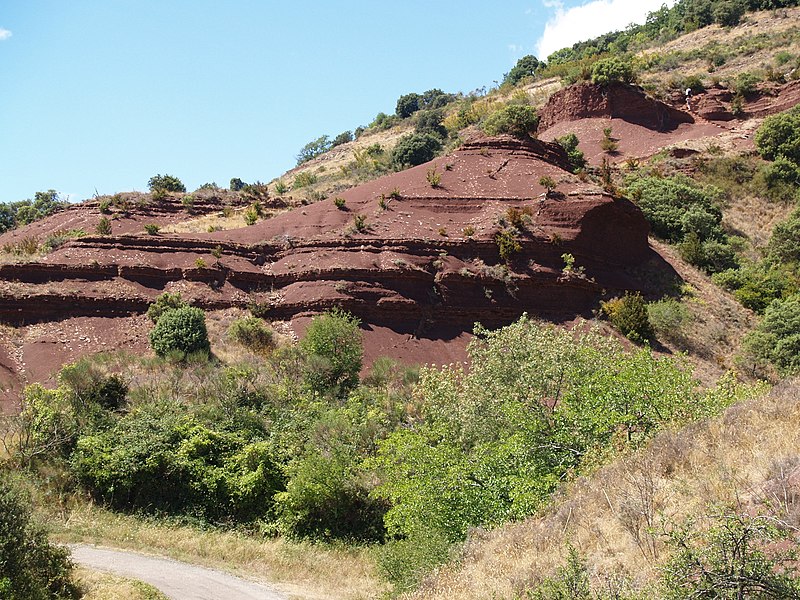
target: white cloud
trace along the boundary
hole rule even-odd
[[[660,9],[663,4],[673,5],[676,0],[592,0],[582,5],[565,9],[561,0],[543,0],[543,5],[547,8],[555,9],[555,15],[547,21],[543,33],[536,45],[536,55],[542,59],[557,50],[571,46],[577,42],[587,40],[609,32],[623,29],[632,23],[643,24],[648,13]]]
[[[12,32],[10,30],[0,27],[0,41],[3,41],[8,39],[12,36]]]

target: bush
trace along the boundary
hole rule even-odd
[[[748,351],[758,359],[771,364],[783,375],[790,375],[800,373],[800,294],[796,294],[784,300],[774,300],[765,310],[763,319],[756,329],[746,337],[745,344]]]
[[[747,9],[747,3],[743,0],[722,0],[714,3],[713,16],[715,22],[726,27],[732,27],[738,25]]]
[[[335,147],[346,143],[353,142],[354,138],[352,131],[348,130],[341,133],[336,136],[331,143],[331,147]]]
[[[779,157],[783,157],[796,165],[800,165],[800,105],[788,111],[767,117],[757,131],[755,135],[755,145],[762,157],[768,160],[775,160]]]
[[[532,55],[528,55],[519,59],[515,65],[508,74],[505,75],[504,79],[504,83],[515,85],[520,82],[523,78],[531,78],[535,77],[537,70],[545,65]]]
[[[531,106],[509,105],[489,115],[483,125],[483,130],[490,135],[494,135],[506,133],[519,138],[527,138],[535,131],[538,124],[538,116],[535,109]]]
[[[578,149],[579,139],[574,133],[570,133],[555,140],[567,153],[572,172],[577,172],[584,168],[586,164],[586,160],[583,152]]]
[[[82,595],[71,579],[72,564],[69,559],[69,549],[49,544],[45,530],[31,522],[30,499],[24,496],[6,475],[0,475],[0,597],[11,600],[43,600],[76,599]]]
[[[214,429],[182,413],[178,406],[167,403],[141,405],[121,418],[109,429],[79,438],[71,464],[73,472],[82,485],[96,498],[116,509],[129,510],[136,509],[194,516],[213,522],[234,521],[245,522],[271,515],[274,494],[283,487],[283,478],[273,458],[268,444],[263,442],[248,442],[238,433]]]
[[[229,185],[229,189],[232,191],[239,191],[243,189],[246,185],[244,181],[239,178],[231,178]]]
[[[306,144],[300,151],[296,157],[296,165],[298,166],[328,151],[331,147],[331,142],[326,134]]]
[[[404,119],[409,117],[416,111],[420,110],[421,95],[414,93],[408,93],[410,94],[403,95],[397,100],[395,113],[399,118]]]
[[[774,228],[768,246],[768,250],[769,256],[783,263],[800,263],[800,208],[791,213],[789,217],[784,221],[777,224]]]
[[[316,175],[308,171],[304,171],[297,174],[292,185],[293,189],[300,189],[304,187],[307,187],[316,183],[317,179]]]
[[[415,166],[428,162],[434,158],[443,145],[440,138],[429,133],[415,133],[401,138],[393,149],[392,154],[391,161],[395,168],[400,169],[409,166]]]
[[[95,228],[96,233],[100,235],[110,235],[112,231],[111,220],[104,216],[103,215],[98,222]]]
[[[593,84],[604,85],[608,85],[613,82],[617,82],[632,83],[635,79],[635,73],[630,60],[617,58],[613,57],[597,61],[592,68],[591,80]]]
[[[165,292],[158,296],[154,302],[149,306],[146,314],[152,323],[157,323],[159,319],[166,311],[178,308],[187,307],[188,305],[182,298],[179,292],[175,293]]]
[[[655,235],[670,242],[679,243],[689,232],[694,232],[701,242],[710,237],[722,238],[724,234],[721,228],[722,213],[712,200],[718,192],[713,188],[699,188],[685,177],[636,177],[628,181],[627,193],[635,200],[650,224]]]
[[[159,357],[164,357],[177,354],[182,358],[194,353],[209,353],[210,347],[205,322],[205,314],[198,308],[185,306],[168,310],[160,315],[149,337],[151,347]]]
[[[358,385],[363,353],[358,319],[348,313],[335,309],[321,315],[314,317],[300,343],[300,347],[308,362],[304,376],[307,385],[313,390],[323,393],[344,394]]]
[[[150,235],[156,235],[158,234],[160,230],[160,226],[156,224],[150,223],[144,225],[144,229],[147,234]]]
[[[248,317],[235,320],[230,326],[228,330],[228,336],[232,339],[250,349],[256,351],[264,351],[274,347],[274,333],[261,319],[254,317]]]
[[[148,182],[148,187],[151,192],[161,191],[164,192],[186,192],[185,185],[176,177],[167,174],[163,175],[159,174],[150,178]]]
[[[514,232],[508,229],[504,229],[497,232],[494,237],[496,245],[497,245],[500,258],[506,262],[510,261],[513,255],[521,251],[522,249],[521,245],[515,237]]]
[[[665,298],[656,302],[648,303],[647,308],[648,318],[655,332],[658,336],[662,336],[668,339],[673,339],[682,335],[684,327],[691,321],[691,314],[687,307],[681,302],[673,298]]]
[[[640,343],[653,339],[653,329],[649,319],[647,305],[639,292],[634,294],[626,293],[622,298],[618,298],[602,303],[602,309],[614,326],[625,336],[635,342]]]
[[[417,113],[415,128],[415,133],[430,133],[441,138],[447,137],[447,130],[442,123],[445,115],[441,109],[435,109],[433,110],[422,110]]]

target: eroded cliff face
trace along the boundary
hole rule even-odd
[[[687,113],[647,96],[641,88],[618,82],[603,86],[586,82],[565,88],[553,94],[540,112],[539,130],[543,131],[559,123],[597,117],[606,117],[619,119],[660,132],[672,131],[683,123],[694,123],[693,117]]]
[[[645,289],[648,285],[635,274],[645,267],[669,269],[648,247],[648,226],[639,209],[625,199],[615,198],[567,171],[566,157],[558,145],[534,140],[525,142],[503,136],[468,142],[452,154],[343,192],[339,208],[332,198],[289,211],[246,228],[189,235],[182,234],[86,236],[69,242],[35,262],[0,265],[0,309],[3,321],[17,326],[60,321],[69,318],[131,318],[144,312],[151,301],[163,291],[180,291],[185,299],[202,308],[255,307],[264,318],[288,320],[338,306],[355,313],[364,323],[390,327],[394,330],[435,336],[438,328],[469,331],[477,321],[491,326],[510,322],[524,313],[565,320],[590,315],[601,298],[628,289]],[[504,258],[496,237],[504,231],[515,247]],[[84,205],[85,219],[99,218],[98,208]],[[548,176],[556,185],[550,192],[539,181]],[[574,257],[573,269],[565,268],[565,253]]]

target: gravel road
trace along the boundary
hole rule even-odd
[[[155,587],[172,600],[287,600],[286,596],[260,584],[235,577],[226,573],[173,560],[131,552],[85,545],[69,545],[73,561],[78,564],[96,570],[110,572],[118,575],[143,581]]]

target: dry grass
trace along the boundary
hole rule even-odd
[[[321,546],[303,543],[294,543],[279,539],[262,539],[234,532],[202,531],[188,527],[141,520],[131,516],[117,514],[89,505],[81,504],[72,509],[65,519],[51,519],[51,538],[61,543],[87,543],[146,552],[247,576],[269,582],[294,598],[323,599],[362,599],[379,597],[387,588],[377,575],[368,549]]]
[[[587,558],[592,583],[598,587],[623,577],[639,588],[653,582],[667,553],[661,531],[692,516],[701,520],[715,507],[724,506],[737,510],[772,514],[795,526],[800,522],[800,381],[784,382],[763,397],[739,403],[714,420],[657,436],[649,447],[571,483],[545,514],[489,532],[475,532],[465,549],[461,562],[446,569],[413,596],[416,600],[491,598],[511,598],[553,573],[563,563],[568,542]]]
[[[145,583],[83,568],[77,568],[75,578],[83,593],[82,600],[166,600],[166,597],[155,588]]]

